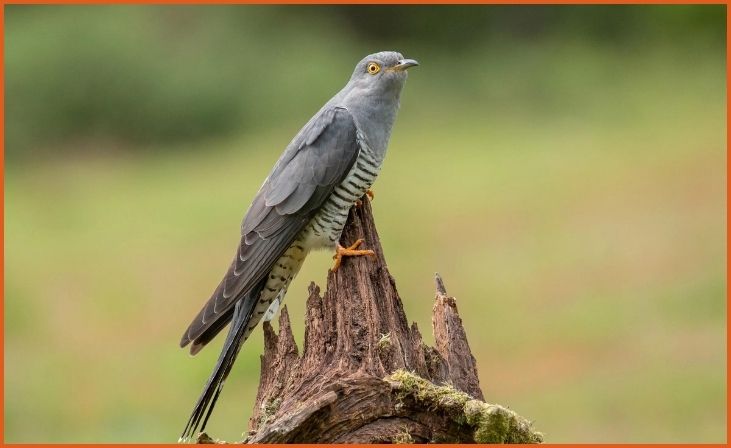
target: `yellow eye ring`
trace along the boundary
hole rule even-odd
[[[374,75],[378,73],[381,69],[380,65],[374,62],[372,62],[367,65],[367,72],[372,75]]]

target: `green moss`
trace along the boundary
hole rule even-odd
[[[376,347],[379,352],[383,352],[389,350],[391,347],[391,340],[390,338],[391,334],[389,331],[389,333],[381,335],[381,337],[378,342],[377,341]]]
[[[474,431],[473,437],[476,443],[541,443],[543,439],[543,434],[532,430],[530,422],[514,412],[499,405],[489,404],[475,399],[449,385],[438,386],[412,373],[402,370],[398,370],[385,379],[390,382],[395,383],[399,400],[403,400],[409,396],[433,411],[443,411],[453,419],[459,425],[467,425]]]
[[[401,432],[397,433],[392,439],[392,443],[397,444],[413,444],[414,440],[411,435],[407,427],[403,427]]]
[[[261,413],[259,417],[259,422],[257,427],[260,427],[269,421],[270,418],[274,416],[278,409],[281,404],[281,398],[277,398],[271,399],[271,398],[264,401],[261,406]]]
[[[531,429],[531,423],[514,412],[499,405],[488,404],[478,400],[470,400],[465,404],[464,411],[468,425],[475,427],[474,438],[477,443],[540,443],[544,440],[542,434]]]
[[[429,409],[434,410],[441,408],[449,411],[460,410],[470,398],[467,394],[448,385],[438,386],[412,373],[402,370],[398,370],[387,378],[400,384],[399,389],[399,396],[403,398],[408,395],[412,396],[418,401],[428,406]]]
[[[476,442],[481,443],[503,443],[509,428],[508,417],[502,408],[495,406],[491,406],[475,400],[471,400],[466,404],[464,409],[467,423],[475,428],[474,437]]]

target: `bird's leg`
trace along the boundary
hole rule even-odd
[[[372,202],[374,198],[374,194],[372,190],[368,189],[365,193],[369,198]],[[359,208],[362,206],[362,201],[359,199],[355,201],[355,205],[358,209]]]
[[[375,252],[371,250],[356,250],[364,241],[363,239],[359,239],[349,247],[345,248],[338,243],[336,247],[336,253],[332,258],[336,261],[331,271],[336,272],[339,268],[341,263],[344,256],[361,256],[366,255],[371,256],[375,256]]]

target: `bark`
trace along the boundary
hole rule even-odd
[[[436,274],[436,297],[433,309],[432,325],[436,343],[433,348],[424,344],[416,322],[409,326],[394,279],[389,273],[372,216],[368,199],[364,197],[362,206],[351,210],[340,244],[347,247],[360,237],[366,241],[361,248],[373,249],[377,255],[345,258],[338,272],[329,272],[326,291],[322,294],[319,287],[313,283],[309,287],[304,344],[301,355],[294,340],[286,307],[281,310],[278,335],[269,323],[264,323],[265,349],[261,361],[261,377],[253,415],[249,422],[248,443],[345,443],[500,442],[533,443],[542,441],[542,435],[531,429],[531,423],[504,407],[484,403],[476,367],[457,308],[456,300],[448,295],[441,278]]]

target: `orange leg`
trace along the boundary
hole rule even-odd
[[[363,239],[359,239],[350,246],[346,248],[343,247],[339,244],[337,244],[336,249],[336,253],[332,258],[336,261],[331,271],[336,272],[339,268],[341,263],[344,256],[361,256],[366,255],[371,256],[375,256],[375,252],[371,250],[356,250],[364,241]]]
[[[374,197],[374,194],[372,190],[368,189],[365,194],[368,196],[371,201],[373,201]],[[362,205],[362,201],[359,199],[355,201],[355,207],[360,208]]]

